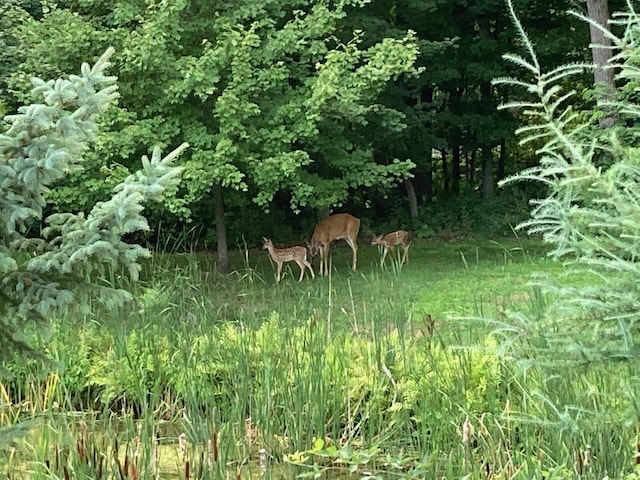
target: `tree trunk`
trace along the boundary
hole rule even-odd
[[[222,186],[219,184],[215,184],[213,189],[215,208],[215,217],[217,240],[217,261],[216,268],[219,273],[224,274],[228,273],[229,269],[228,254],[228,246],[224,216],[224,208],[222,190]]]
[[[614,71],[610,68],[605,68],[612,55],[611,47],[612,43],[610,39],[606,37],[602,31],[594,25],[590,24],[590,33],[592,56],[595,67],[594,72],[594,80],[596,87],[601,89],[599,99],[605,102],[612,97],[615,90]],[[607,27],[609,17],[608,0],[587,0],[587,9],[589,18],[600,26]],[[611,126],[615,120],[615,115],[609,114],[600,119],[599,124],[602,129]]]
[[[425,203],[431,203],[433,199],[433,149],[429,148],[428,152],[428,164],[425,173],[424,198]]]
[[[492,197],[494,192],[493,163],[493,156],[491,147],[486,146],[482,148],[482,197],[486,199]]]
[[[449,176],[447,163],[446,156],[446,149],[440,149],[442,165],[443,183],[443,192],[446,196],[449,192]]]
[[[460,176],[461,170],[460,157],[461,153],[459,145],[455,145],[452,150],[451,171],[451,192],[456,195],[460,193]]]
[[[485,199],[492,197],[494,192],[493,156],[492,148],[494,144],[494,139],[486,139],[486,143],[482,146],[481,160],[482,164],[482,197]],[[488,16],[481,16],[478,20],[480,38],[485,39],[490,39],[490,22]],[[492,89],[490,81],[481,81],[480,88],[482,102],[487,104],[491,102]]]
[[[506,141],[503,137],[500,142],[500,150],[498,162],[497,173],[497,179],[502,180],[505,176],[506,149]]]
[[[474,148],[467,159],[468,179],[470,188],[472,191],[475,187],[476,177],[476,161],[477,149]]]
[[[316,210],[316,217],[318,221],[319,221],[331,215],[331,208],[327,206],[323,206],[325,207],[318,207]]]
[[[418,215],[418,205],[417,198],[415,190],[413,183],[410,179],[405,179],[404,184],[407,192],[410,208],[410,217],[412,222],[416,222]]]

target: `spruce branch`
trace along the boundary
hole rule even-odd
[[[141,170],[130,175],[118,186],[110,200],[96,204],[89,213],[60,213],[42,218],[48,192],[56,180],[64,177],[70,167],[82,163],[82,155],[97,134],[96,120],[118,97],[116,77],[104,74],[114,50],[109,48],[93,66],[83,63],[80,75],[71,75],[65,79],[49,80],[33,79],[33,91],[44,98],[44,103],[20,107],[17,114],[6,117],[10,127],[0,137],[0,255],[0,326],[2,346],[0,350],[0,360],[13,352],[24,350],[28,340],[22,337],[25,323],[34,320],[42,322],[54,311],[64,311],[68,306],[81,304],[87,296],[97,297],[109,306],[116,307],[131,299],[130,292],[106,284],[102,279],[107,269],[126,270],[132,279],[137,279],[141,268],[140,259],[150,255],[146,248],[122,240],[125,235],[149,229],[142,212],[146,201],[161,201],[166,188],[175,188],[183,168],[174,165],[177,158],[188,146],[183,144],[165,156],[156,148],[150,158],[143,157]],[[31,222],[41,222],[44,226],[40,238],[27,238],[26,232]]]

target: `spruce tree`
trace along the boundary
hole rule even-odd
[[[45,217],[48,194],[58,181],[73,169],[81,168],[83,154],[97,134],[96,119],[118,98],[116,78],[105,74],[113,49],[108,49],[93,66],[83,63],[80,75],[71,75],[64,79],[44,81],[38,78],[32,78],[34,95],[43,98],[44,102],[21,107],[16,114],[5,117],[8,128],[0,137],[0,362],[20,352],[31,351],[22,333],[30,322],[43,323],[54,311],[60,312],[94,295],[110,306],[120,306],[132,297],[127,291],[110,286],[100,280],[107,269],[125,268],[131,278],[136,279],[140,270],[140,258],[150,254],[144,247],[125,242],[122,236],[148,228],[147,221],[141,214],[146,200],[160,200],[165,189],[176,186],[181,169],[172,162],[187,145],[183,145],[163,158],[157,148],[151,158],[142,157],[143,168],[120,183],[110,201],[97,203],[88,213],[58,213]]]
[[[551,246],[550,255],[565,262],[568,271],[589,276],[589,287],[573,288],[556,284],[546,285],[561,298],[553,313],[536,318],[513,314],[511,323],[502,330],[508,340],[504,345],[516,357],[554,366],[578,365],[615,360],[636,360],[640,355],[640,267],[640,152],[638,148],[640,109],[637,94],[640,77],[638,62],[640,55],[640,17],[628,1],[628,12],[615,15],[615,22],[625,31],[620,37],[607,33],[618,53],[612,58],[609,67],[614,69],[620,89],[617,99],[607,99],[591,111],[575,111],[573,100],[578,93],[570,86],[578,84],[573,77],[597,66],[569,64],[545,72],[538,60],[535,49],[508,2],[527,56],[505,55],[506,59],[526,72],[518,78],[498,78],[495,83],[526,90],[527,99],[510,103],[502,108],[518,109],[527,119],[527,125],[519,129],[521,142],[538,146],[540,164],[518,174],[507,181],[538,181],[548,186],[547,196],[534,201],[531,218],[520,227],[539,235]],[[598,117],[602,111],[614,112],[617,123],[608,129],[598,129]]]

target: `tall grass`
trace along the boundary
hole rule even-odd
[[[135,286],[138,304],[126,311],[110,311],[97,304],[86,313],[72,312],[54,321],[51,339],[42,339],[42,346],[54,361],[53,369],[37,360],[9,367],[15,378],[0,384],[0,471],[9,478],[288,478],[299,476],[406,478],[487,478],[574,478],[578,469],[594,478],[631,472],[637,430],[624,423],[634,395],[618,391],[619,380],[629,373],[602,366],[550,377],[533,367],[522,374],[498,356],[492,326],[465,322],[461,317],[484,313],[499,317],[505,309],[546,315],[553,306],[552,298],[526,283],[533,267],[558,275],[562,268],[541,258],[537,244],[438,245],[422,243],[412,246],[411,264],[381,269],[374,249],[361,249],[359,272],[350,273],[346,249],[335,249],[331,277],[295,283],[295,272],[276,285],[264,252],[244,250],[235,259],[238,274],[225,277],[216,274],[209,255],[157,255],[149,264],[144,285]],[[591,422],[606,415],[607,422]]]

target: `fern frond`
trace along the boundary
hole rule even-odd
[[[541,70],[533,44],[529,38],[516,13],[513,4],[512,0],[508,0],[507,3],[509,11],[510,16],[518,32],[518,38],[526,49],[528,51],[531,61],[530,65],[533,67],[533,71],[536,72],[542,71]]]
[[[528,92],[532,93],[537,90],[537,85],[534,83],[530,83],[523,81],[517,79],[512,77],[499,77],[492,80],[492,85],[496,85],[513,86],[521,87],[528,91]]]
[[[562,65],[542,74],[541,79],[544,84],[551,84],[575,75],[583,74],[585,70],[593,69],[592,64],[582,63],[573,63]]]
[[[535,109],[532,111],[537,111],[542,109],[543,105],[542,103],[538,102],[513,101],[512,101],[498,106],[498,108],[502,110],[507,109],[515,109],[519,110],[524,109]]]
[[[502,57],[503,59],[523,68],[529,71],[536,77],[538,77],[540,73],[538,66],[529,62],[522,57],[516,54],[503,54]]]
[[[579,12],[571,10],[568,14],[576,17],[585,22],[589,24],[601,32],[604,36],[612,41],[614,45],[619,41],[619,38],[615,35],[608,29],[591,18]],[[591,44],[588,46],[593,47],[610,48],[603,45],[597,45]]]

